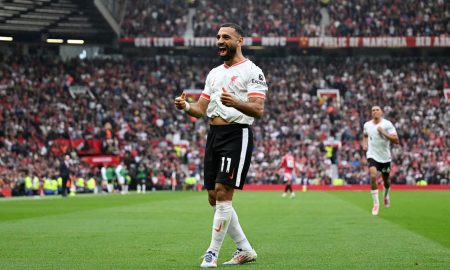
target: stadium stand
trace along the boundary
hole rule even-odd
[[[248,56],[264,70],[270,88],[264,117],[255,123],[256,144],[248,181],[257,184],[279,183],[280,179],[275,170],[282,155],[289,149],[293,150],[301,169],[301,176],[313,184],[331,184],[330,172],[336,164],[339,176],[349,184],[368,184],[365,160],[360,145],[362,123],[369,118],[370,107],[375,103],[385,108],[387,118],[396,124],[403,145],[393,148],[393,182],[399,184],[413,184],[421,180],[435,184],[448,183],[450,178],[449,127],[450,70],[449,65],[450,4],[444,0],[430,1],[323,1],[301,0],[276,2],[263,0],[229,1],[226,9],[215,1],[135,0],[125,1],[103,0],[88,1],[58,0],[5,0],[0,7],[0,35],[14,33],[14,41],[25,42],[27,46],[0,46],[0,186],[12,189],[14,194],[24,194],[25,176],[36,177],[40,181],[57,176],[61,155],[68,154],[73,157],[75,174],[86,179],[93,176],[101,180],[100,167],[106,163],[117,164],[123,160],[134,182],[138,165],[146,164],[154,188],[167,189],[189,177],[201,178],[205,139],[208,126],[204,119],[194,120],[173,108],[173,98],[187,89],[194,100],[202,89],[209,69],[221,63],[211,53],[218,25],[226,20],[242,24],[254,43]],[[41,46],[45,37],[85,38],[91,43],[114,48],[118,39],[122,50],[113,49],[120,55],[83,59],[63,59],[57,47]],[[317,94],[324,89],[338,91],[340,101]],[[337,37],[347,37],[345,46],[337,49]],[[113,21],[108,20],[99,4],[112,13]],[[131,39],[121,44],[120,36]],[[114,28],[114,22],[121,26],[118,32]],[[298,37],[283,41],[277,38]],[[398,38],[384,40],[385,35]],[[156,41],[145,37],[163,38]],[[356,39],[358,49],[352,48]]]
[[[310,37],[319,36],[362,36],[366,37],[379,36],[437,36],[450,33],[450,23],[448,19],[450,10],[450,5],[448,1],[441,0],[433,1],[399,1],[395,0],[383,1],[346,1],[342,0],[330,1],[305,0],[287,1],[250,0],[246,1],[236,0],[228,1],[226,5],[220,2],[212,1],[163,1],[133,0],[128,2],[127,10],[122,26],[122,37],[159,36],[182,36],[189,32],[198,37],[205,37],[215,36],[217,26],[226,21],[231,21],[242,25],[248,36],[278,36],[287,37],[306,36]]]
[[[134,37],[145,36],[157,36],[162,37],[183,36],[187,29],[187,15],[186,11],[188,7],[187,1],[168,1],[160,0],[156,1],[136,0],[127,1],[127,6],[125,15],[121,25],[122,31],[122,36],[130,36]]]
[[[193,121],[172,108],[173,97],[189,88],[201,88],[209,68],[219,62],[210,58],[193,59],[183,56],[167,56],[138,60],[72,60],[64,63],[53,56],[41,57],[5,57],[0,67],[1,109],[0,119],[2,144],[0,148],[0,165],[2,178],[12,186],[30,171],[41,178],[55,173],[57,158],[61,151],[82,156],[90,153],[119,156],[127,160],[132,172],[140,160],[149,165],[154,175],[160,175],[158,181],[164,186],[174,170],[180,178],[190,173],[201,173],[204,141],[206,126],[203,120]],[[449,179],[448,158],[448,113],[442,91],[450,82],[449,63],[442,59],[403,58],[396,59],[299,57],[273,58],[258,58],[253,60],[265,70],[270,89],[265,116],[255,125],[256,143],[249,181],[255,183],[278,182],[274,170],[286,149],[294,149],[294,154],[300,160],[302,175],[315,183],[329,183],[328,172],[330,163],[322,148],[327,139],[336,138],[342,142],[337,154],[339,173],[349,184],[368,183],[360,143],[362,123],[368,119],[372,103],[382,104],[386,111],[387,117],[395,122],[404,146],[394,148],[393,182],[398,183],[412,183],[422,178],[431,183],[440,183],[440,179]],[[340,105],[330,99],[317,98],[316,91],[321,88],[332,88],[340,90],[342,101]],[[81,94],[71,96],[67,77],[72,76],[72,84],[88,88],[93,95]],[[80,174],[96,173],[86,165],[80,165]],[[72,141],[64,149],[58,143],[58,139]],[[80,147],[80,140],[86,142]]]
[[[13,32],[17,35],[24,37],[24,40],[32,41],[49,38],[81,38],[93,40],[100,42],[112,41],[115,36],[114,33],[95,7],[93,1],[51,0],[40,0],[36,1],[20,0],[4,0],[0,7],[0,34],[6,34],[10,35]]]

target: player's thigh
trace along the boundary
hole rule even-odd
[[[204,184],[206,189],[209,190],[214,190],[215,188],[215,181],[219,170],[220,158],[215,154],[214,143],[215,133],[210,131],[208,134],[207,142],[205,151],[204,162]]]
[[[373,166],[370,166],[369,169],[369,173],[371,177],[371,178],[375,178],[377,176],[378,172],[378,171],[377,167]]]
[[[371,158],[369,158],[368,161],[369,173],[372,178],[376,177],[378,173],[379,167],[379,163],[373,159]]]
[[[235,188],[242,189],[248,172],[251,160],[253,145],[253,134],[250,128],[239,128],[229,135],[226,146],[219,150],[220,161],[219,170],[216,181],[223,184],[231,186]]]
[[[390,162],[386,162],[388,163],[380,163],[379,167],[379,171],[382,173],[383,177],[383,178],[388,177],[389,177],[389,176],[391,169]]]

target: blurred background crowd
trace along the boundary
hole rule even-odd
[[[102,187],[108,181],[102,171],[105,164],[88,162],[82,158],[92,156],[113,156],[122,161],[132,188],[144,180],[148,189],[174,189],[192,182],[202,183],[202,161],[208,128],[206,119],[194,119],[175,109],[173,99],[187,89],[193,102],[203,88],[208,71],[222,63],[217,57],[203,51],[185,53],[172,50],[126,51],[119,57],[67,59],[43,46],[33,53],[20,53],[18,49],[0,47],[0,187],[8,187],[17,193],[23,192],[26,178],[42,186],[46,179],[58,179],[61,159],[66,154],[71,157],[71,171],[76,178],[93,179]],[[338,176],[348,184],[365,184],[369,182],[365,157],[361,145],[363,123],[369,120],[372,105],[382,106],[387,119],[393,122],[401,138],[401,145],[393,147],[392,181],[399,184],[412,184],[422,180],[434,184],[448,184],[450,177],[450,109],[444,91],[450,88],[450,68],[447,54],[426,53],[426,49],[396,55],[389,49],[380,54],[348,51],[332,54],[297,49],[291,54],[288,48],[280,54],[271,51],[245,54],[264,71],[269,86],[264,117],[254,123],[255,147],[247,182],[258,184],[280,183],[281,179],[277,170],[281,157],[289,151],[293,153],[299,164],[298,181],[305,179],[311,184],[330,184],[333,164],[337,166]],[[123,3],[124,8],[120,17],[120,33],[115,37],[214,37],[220,24],[229,21],[242,25],[247,37],[317,37],[450,36],[450,2],[443,0],[425,1],[367,0],[305,0],[281,1],[253,0],[220,2],[201,0],[114,1],[102,0],[107,4]],[[79,17],[77,4],[52,0],[43,4],[59,8],[66,7]],[[337,89],[340,99],[317,95],[321,89]],[[19,6],[36,5],[9,1],[8,5],[18,5],[25,13],[36,9]]]
[[[129,0],[127,4],[126,13],[122,22],[122,36],[163,36],[168,37],[188,34],[198,37],[208,37],[216,35],[217,29],[221,22],[231,21],[242,25],[248,36],[277,36],[288,37],[307,36],[311,37],[318,36],[362,36],[366,37],[379,36],[437,36],[450,33],[450,5],[448,1],[442,0],[430,1],[426,0],[412,1],[390,0],[376,0],[372,1],[362,0],[349,1],[345,0],[296,0],[292,1],[248,0],[232,0],[227,3],[203,0],[198,1],[166,0],[151,1],[143,0]]]
[[[53,56],[43,55],[35,57],[5,56],[0,65],[0,139],[0,174],[2,181],[12,185],[30,174],[41,179],[58,175],[59,152],[51,150],[54,139],[100,139],[102,154],[120,156],[125,162],[132,178],[136,178],[136,168],[141,164],[147,166],[150,181],[153,176],[159,176],[155,184],[161,186],[169,185],[173,174],[181,184],[186,176],[195,175],[201,179],[203,154],[208,126],[205,119],[195,120],[174,108],[173,99],[187,89],[201,89],[210,67],[221,64],[219,60],[199,57],[194,59],[182,56],[166,56],[137,60],[73,60],[64,62]],[[361,148],[362,124],[370,118],[370,107],[378,103],[384,109],[386,118],[394,122],[403,145],[393,147],[393,183],[411,183],[424,179],[430,183],[438,183],[450,177],[448,147],[450,142],[449,129],[450,112],[442,91],[450,82],[449,63],[441,59],[401,58],[327,58],[314,56],[310,57],[252,58],[265,72],[269,87],[264,118],[255,121],[254,127],[256,143],[249,178],[249,183],[275,183],[279,181],[276,169],[283,155],[291,150],[299,162],[300,177],[318,183],[330,183],[328,170],[333,160],[338,166],[340,177],[350,184],[367,183],[366,161]],[[81,162],[76,165],[76,173],[86,177],[93,175],[101,177],[99,168],[89,166]],[[317,96],[317,89],[339,89],[340,100]],[[68,80],[74,85],[86,86],[92,94],[70,95]],[[339,144],[334,157],[327,156],[323,147],[328,144]],[[79,149],[70,148],[64,150],[77,160]]]

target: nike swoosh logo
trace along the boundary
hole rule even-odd
[[[222,227],[222,222],[217,229],[216,227],[215,230],[216,232],[220,232],[220,231]]]
[[[232,172],[232,173],[229,177],[230,180],[232,180],[234,175],[234,168]]]

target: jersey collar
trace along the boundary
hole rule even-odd
[[[249,59],[245,59],[241,61],[232,65],[233,66],[229,66],[225,64],[224,63],[224,67],[227,69],[233,67],[234,67],[247,61]]]

